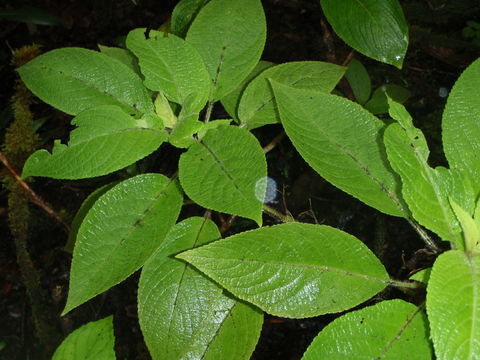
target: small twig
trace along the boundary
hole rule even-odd
[[[321,21],[321,25],[323,32],[323,41],[327,48],[327,58],[329,62],[337,64],[337,59],[335,49],[334,40],[331,32],[326,21],[322,17]]]
[[[213,101],[209,101],[207,107],[205,115],[204,122],[207,123],[210,121],[211,116],[214,104],[214,102]]]
[[[264,212],[265,212],[271,216],[278,219],[279,220],[284,223],[291,222],[295,222],[295,220],[292,216],[286,215],[285,215],[281,213],[275,209],[268,206],[269,205],[264,204],[263,207]]]
[[[265,154],[272,150],[284,139],[286,135],[285,131],[283,131],[273,139],[270,143],[263,147],[263,150]]]
[[[222,233],[222,234],[229,230],[237,218],[237,216],[236,215],[232,215],[225,221],[226,220],[222,219],[222,224],[220,228],[220,233]]]
[[[342,66],[348,66],[348,65],[352,59],[355,53],[355,49],[354,51],[353,48],[344,60],[342,64]]]
[[[52,207],[30,188],[28,184],[20,177],[12,167],[5,156],[0,152],[0,160],[11,174],[21,187],[26,191],[29,196],[31,201],[35,204],[40,207],[49,215],[54,218],[63,225],[65,232],[69,233],[70,230],[68,225],[60,214],[53,210]]]
[[[436,254],[441,252],[441,250],[430,237],[421,226],[412,219],[407,219],[407,220],[410,224],[417,232],[430,250],[434,253]]]

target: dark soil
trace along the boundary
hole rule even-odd
[[[417,124],[425,132],[432,149],[432,164],[444,164],[441,148],[440,121],[445,99],[439,96],[439,88],[449,89],[465,67],[480,55],[480,47],[462,37],[462,30],[470,20],[480,22],[480,5],[477,0],[402,0],[402,4],[411,29],[411,42],[403,69],[399,70],[358,54],[354,56],[367,66],[375,86],[388,82],[402,85],[414,93],[407,105]],[[424,244],[404,220],[382,215],[327,183],[314,173],[295,151],[288,139],[284,139],[268,156],[269,175],[277,181],[279,189],[277,200],[272,205],[282,212],[290,211],[299,221],[328,224],[340,228],[360,238],[380,257],[392,276],[403,280],[412,271],[428,265],[432,259],[417,250],[424,249]],[[43,44],[43,51],[69,46],[75,46],[96,49],[97,44],[114,46],[121,43],[121,37],[136,27],[156,28],[167,20],[177,0],[127,0],[36,0],[7,0],[1,7],[35,6],[59,15],[65,25],[61,27],[28,25],[23,23],[0,20],[0,75],[3,85],[0,89],[0,129],[3,133],[11,118],[8,109],[16,75],[9,63],[12,49],[34,43]],[[42,286],[47,292],[47,302],[57,311],[50,315],[52,324],[65,336],[83,324],[114,313],[117,359],[150,359],[139,329],[136,308],[137,274],[63,317],[59,317],[66,299],[71,256],[62,250],[68,237],[61,225],[33,204],[31,210],[28,250],[42,276]],[[341,64],[352,50],[334,36],[329,49],[325,41],[325,31],[331,31],[321,25],[323,15],[318,0],[263,0],[268,24],[268,37],[263,59],[278,63],[303,60],[334,61]],[[15,248],[7,222],[7,191],[2,189],[0,195],[0,336],[0,359],[43,359],[42,350],[35,336],[30,307],[16,261]],[[294,320],[266,316],[260,340],[252,359],[299,359],[315,335],[339,314],[308,319]],[[124,170],[104,177],[77,181],[61,181],[38,177],[32,185],[34,190],[70,221],[87,195],[102,185],[126,176]],[[69,117],[38,101],[32,108],[36,118],[46,117],[47,121],[39,130],[46,147],[50,146],[54,138],[68,139]],[[150,169],[170,176],[175,170],[180,151],[165,144],[159,151],[143,161]],[[283,130],[277,125],[271,125],[253,131],[264,146]],[[202,209],[190,206],[180,216],[203,215]],[[252,225],[238,220],[228,232],[241,231]],[[380,294],[381,298],[402,297],[406,295],[391,291]],[[224,111],[216,107],[214,115],[223,118]],[[271,218],[265,216],[266,224],[275,223]],[[378,240],[381,231],[385,232],[384,241]],[[215,214],[213,218],[220,226],[220,217]]]

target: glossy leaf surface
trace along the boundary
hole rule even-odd
[[[211,0],[198,14],[188,30],[186,40],[196,48],[201,55],[210,74],[212,85],[211,101],[216,101],[235,89],[252,70],[258,62],[264,47],[266,36],[266,23],[262,5],[260,0],[245,0],[241,1],[229,0]]]
[[[265,194],[265,187],[261,185],[261,179],[266,177],[266,162],[264,153],[257,139],[250,133],[235,126],[227,126],[223,125],[211,130],[199,141],[194,143],[181,157],[179,163],[179,176],[183,189],[190,198],[201,206],[217,211],[233,214],[249,218],[261,225],[262,221],[262,205]]]
[[[86,324],[69,334],[68,336],[57,349],[51,360],[116,360],[114,349],[115,344],[113,325],[112,321],[114,317],[110,316],[106,318]]]
[[[293,62],[277,65],[264,71],[258,76],[248,85],[243,94],[238,109],[238,116],[242,124],[246,125],[249,130],[263,125],[280,122],[277,107],[275,102],[270,80],[274,80],[284,85],[290,86],[294,88],[310,89],[328,93],[332,91],[345,72],[346,68],[334,64],[317,61]]]
[[[342,311],[357,305],[368,299],[388,285],[389,278],[382,264],[365,245],[353,236],[331,227],[298,223],[288,223],[280,225],[262,228],[241,233],[201,247],[181,253],[176,256],[192,264],[236,296],[253,304],[270,314],[285,317],[301,318]]]
[[[476,359],[480,353],[480,260],[478,256],[470,257],[461,251],[455,250],[441,254],[434,263],[427,289],[427,312],[431,329],[431,335],[434,345],[436,358],[440,360],[451,360]]]
[[[99,198],[85,217],[78,233],[73,255],[68,300],[63,313],[67,312],[123,280],[140,268],[159,246],[170,229],[175,223],[183,203],[183,199],[177,182],[159,174],[142,174],[121,182]]]
[[[396,216],[406,216],[406,211],[402,202],[398,183],[392,171],[387,164],[386,155],[379,139],[384,127],[383,123],[359,105],[340,97],[308,90],[292,88],[275,83],[273,87],[282,123],[288,136],[297,150],[310,166],[329,182],[339,188],[369,205],[385,213]]]
[[[153,112],[153,106],[149,92],[143,85],[141,78],[126,65],[102,53],[81,48],[63,48],[50,51],[32,60],[17,70],[27,87],[37,96],[45,102],[68,114],[75,115],[86,109],[92,108],[101,105],[116,105],[129,114],[149,113]]]
[[[104,175],[123,168],[145,157],[157,149],[167,138],[166,132],[158,129],[159,125],[143,119],[135,119],[116,106],[107,105],[89,109],[82,112],[72,120],[72,124],[79,127],[71,132],[68,145],[62,144],[57,139],[51,154],[46,150],[38,150],[27,159],[22,173],[22,177],[33,176],[41,176],[62,179],[79,179]]]
[[[335,320],[325,327],[313,341],[302,358],[304,360],[330,359],[334,360],[339,359],[347,360],[356,359],[384,359],[396,360],[400,359],[431,360],[432,356],[431,346],[428,336],[428,324],[425,314],[414,305],[402,300],[391,300],[382,302],[357,311],[350,312]]]
[[[401,7],[398,0],[344,0],[340,1],[336,0],[320,0],[323,11],[329,22],[338,36],[349,45],[361,53],[376,60],[401,68],[408,45],[408,27]]]
[[[213,345],[220,340],[223,348],[220,358],[225,358],[226,351],[233,344],[225,345],[221,338],[223,333],[230,341],[237,336],[236,331],[243,331],[245,346],[239,353],[230,354],[229,359],[248,359],[252,352],[261,328],[262,316],[259,311],[243,304],[242,318],[234,321],[232,329],[232,317],[236,317],[237,302],[223,294],[223,289],[188,264],[172,257],[178,253],[220,238],[221,236],[215,224],[211,221],[203,218],[196,217],[186,219],[173,227],[159,249],[149,260],[143,268],[139,286],[139,318],[145,340],[154,359],[196,359],[207,358],[214,350]]]

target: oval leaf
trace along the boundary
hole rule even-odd
[[[79,179],[104,175],[123,168],[145,157],[157,149],[168,138],[165,131],[152,128],[144,119],[137,120],[132,117],[116,106],[107,105],[85,110],[72,120],[72,124],[79,127],[72,131],[68,145],[62,144],[57,139],[51,154],[46,150],[38,150],[27,159],[22,173],[22,177],[33,176],[41,176],[62,179]]]
[[[265,190],[262,179],[266,178],[266,162],[264,153],[257,139],[250,133],[237,127],[222,125],[209,131],[199,142],[194,143],[181,157],[179,163],[179,176],[183,189],[190,198],[201,206],[217,211],[247,217],[262,225],[262,209]]]
[[[159,174],[143,174],[123,181],[101,196],[88,213],[79,229],[73,255],[68,298],[63,314],[67,312],[120,282],[139,269],[158,247],[170,229],[175,223],[181,208],[183,199],[177,182]]]
[[[356,238],[339,230],[326,226],[297,223],[287,223],[281,225],[266,227],[238,234],[202,247],[181,253],[176,256],[189,262],[236,296],[253,304],[272,315],[297,318],[309,317],[346,310],[365,301],[389,285],[389,278],[383,266],[368,248]]]
[[[477,59],[464,71],[455,84],[451,91],[443,114],[442,125],[442,134],[445,154],[448,160],[450,167],[458,169],[469,177],[474,185],[476,194],[480,191],[480,186],[478,180],[480,177],[480,164],[478,139],[480,139],[480,98],[477,91],[480,87],[480,59]]]
[[[369,75],[366,69],[362,63],[356,59],[352,59],[348,65],[348,68],[345,74],[345,76],[347,79],[358,103],[363,104],[367,102],[370,97],[371,93],[371,80]]]
[[[476,359],[480,353],[480,257],[470,257],[461,251],[456,250],[444,253],[439,256],[433,266],[427,289],[427,311],[437,360]]]
[[[237,87],[241,82],[253,69],[258,62],[264,47],[266,36],[266,23],[262,3],[258,0],[245,0],[241,1],[229,0],[212,0],[204,6],[191,25],[185,39],[194,46],[203,58],[211,78],[213,89],[210,97],[211,101],[219,100]]]
[[[336,0],[320,0],[323,11],[329,22],[338,36],[350,46],[365,55],[382,62],[401,68],[408,45],[408,27],[401,7],[398,0],[344,0],[340,1]]]
[[[162,92],[171,101],[183,105],[189,96],[194,97],[188,101],[192,111],[200,111],[206,103],[210,92],[210,77],[205,67],[203,60],[195,48],[184,40],[172,34],[166,34],[156,31],[148,31],[144,28],[140,28],[131,31],[127,36],[126,45],[139,59],[139,65],[145,77],[144,85],[150,89]]]
[[[115,340],[112,319],[113,321],[113,315],[106,318],[86,324],[69,334],[68,336],[57,349],[51,360],[115,360],[114,344]]]
[[[173,227],[159,249],[144,266],[140,280],[138,301],[139,305],[139,320],[145,340],[154,359],[203,359],[213,351],[212,344],[220,340],[222,332],[227,331],[230,342],[235,332],[226,328],[235,314],[236,301],[224,295],[221,288],[189,265],[172,257],[179,252],[199,246],[222,237],[213,222],[204,218],[195,217],[182,221]],[[240,349],[248,356],[229,356],[228,359],[249,359],[261,329],[262,317],[257,310],[242,304],[245,319],[236,323],[238,331],[243,329],[250,345],[247,349]]]
[[[382,122],[356,103],[337,96],[303,89],[296,89],[275,83],[273,86],[282,123],[288,136],[298,151],[314,170],[332,184],[369,205],[385,213],[396,216],[407,216],[406,207],[402,202],[398,182],[387,164],[386,154],[379,142],[379,138],[384,126]]]
[[[245,90],[240,101],[238,109],[238,115],[241,123],[246,124],[248,129],[252,129],[258,127],[268,124],[280,122],[272,89],[269,81],[274,80],[282,84],[297,88],[317,90],[328,93],[332,91],[345,72],[346,68],[334,64],[317,61],[293,62],[277,65],[263,72],[252,81]]]
[[[382,302],[342,316],[325,327],[313,341],[302,358],[304,360],[329,359],[333,360],[342,359],[346,360],[355,359],[386,359],[394,360],[403,359],[432,360],[431,346],[428,336],[428,329],[426,316],[414,305],[401,300],[392,300]]]
[[[126,65],[102,53],[80,48],[63,48],[53,50],[35,58],[17,70],[26,86],[43,101],[71,115],[77,115],[83,110],[102,105],[116,105],[122,108],[126,113],[153,113],[153,106],[149,92],[143,85],[141,78]]]

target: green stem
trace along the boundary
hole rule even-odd
[[[416,289],[425,287],[424,283],[418,282],[399,281],[397,280],[391,280],[387,282],[389,283],[389,285],[394,287],[401,288]]]
[[[278,219],[279,220],[284,223],[291,222],[295,222],[295,220],[292,216],[286,215],[283,214],[276,210],[277,209],[272,208],[265,204],[263,204],[263,210],[268,214],[273,217]]]
[[[417,232],[430,250],[431,250],[435,253],[439,253],[441,250],[435,243],[433,240],[425,231],[415,220],[407,218],[407,220],[410,224]]]
[[[210,121],[211,116],[214,104],[214,102],[213,101],[209,101],[207,107],[205,115],[204,122],[207,123]]]

